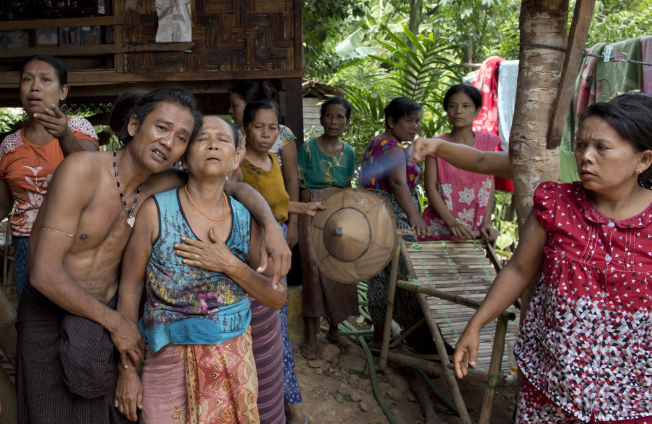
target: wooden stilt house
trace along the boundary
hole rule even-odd
[[[133,87],[148,89],[173,85],[185,87],[196,95],[205,114],[226,114],[228,109],[228,92],[237,80],[264,79],[270,81],[278,91],[282,121],[302,139],[302,94],[301,79],[304,67],[302,48],[301,0],[5,0],[0,7],[0,106],[20,106],[18,91],[19,71],[24,59],[37,54],[51,54],[63,60],[69,72],[70,95],[68,102],[109,102],[126,89]],[[157,31],[161,25],[160,11],[165,15],[164,7],[184,8],[191,30],[185,32],[185,41],[157,42]]]

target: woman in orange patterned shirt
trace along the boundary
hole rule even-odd
[[[0,146],[0,217],[4,218],[13,210],[10,221],[14,250],[14,278],[18,297],[28,277],[27,268],[27,247],[32,226],[55,170],[65,156],[80,150],[97,150],[99,145],[97,136],[90,122],[82,118],[69,118],[60,110],[60,103],[66,99],[69,89],[67,82],[67,71],[63,63],[53,56],[40,55],[28,59],[21,70],[19,92],[22,105],[28,119],[26,124],[19,130],[5,137]]]

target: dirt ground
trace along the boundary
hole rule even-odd
[[[384,424],[389,422],[374,396],[369,377],[369,370],[364,350],[356,343],[349,341],[349,353],[341,354],[338,348],[322,340],[320,344],[321,358],[309,361],[299,354],[299,341],[303,329],[300,309],[300,291],[294,286],[290,292],[290,331],[297,375],[302,392],[304,413],[308,416],[310,424]],[[389,362],[386,372],[377,374],[380,389],[387,405],[399,424],[420,424],[425,423],[422,409],[409,383],[418,378],[410,369],[401,367]],[[478,422],[487,380],[485,374],[473,372],[458,384],[472,420]],[[491,424],[511,424],[515,405],[516,385],[512,384],[502,384],[496,389]],[[438,419],[429,423],[457,424],[463,421],[428,390],[433,407]],[[442,373],[430,379],[435,387],[452,403],[453,395]],[[11,301],[15,301],[14,287],[4,287]],[[3,367],[10,367],[6,361],[1,361]],[[14,369],[5,369],[11,374]],[[351,318],[351,325],[356,322]]]
[[[298,354],[298,345],[293,344],[297,375],[302,390],[303,402],[303,409],[313,424],[350,423],[361,424],[389,423],[374,396],[368,375],[369,371],[364,351],[361,346],[351,342],[349,354],[340,354],[339,349],[321,340],[321,359],[309,361]],[[416,424],[425,423],[423,412],[415,394],[410,387],[410,382],[418,378],[408,369],[389,363],[388,369],[382,374],[377,373],[380,389],[390,410],[399,424]],[[459,383],[461,392],[472,420],[477,421],[479,417],[486,383],[486,375],[479,373],[472,373]],[[515,403],[514,399],[516,387],[513,383],[500,385],[496,390],[491,424],[511,424]],[[430,421],[451,424],[462,423],[461,419],[429,391],[431,400],[439,421]],[[453,397],[444,376],[441,375],[430,379],[439,391],[452,402]]]

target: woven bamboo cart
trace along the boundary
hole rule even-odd
[[[389,352],[390,348],[397,346],[412,329],[408,329],[398,338],[391,340],[390,333],[396,287],[416,292],[425,318],[417,325],[425,323],[429,328],[437,349],[445,377],[452,390],[456,407],[463,422],[471,422],[452,369],[452,363],[445,349],[444,340],[454,346],[474,312],[479,306],[501,266],[490,245],[483,240],[461,241],[446,240],[411,243],[403,242],[399,231],[393,255],[387,306],[387,313],[378,368],[383,371],[388,359],[413,367],[433,372],[440,371],[440,367],[428,356]],[[513,344],[517,336],[518,325],[507,326],[508,321],[518,319],[518,309],[511,307],[480,332],[480,347],[476,369],[486,372],[488,377],[479,423],[485,424],[490,422],[494,394],[500,375],[509,372],[509,363],[503,356],[505,343]],[[409,273],[408,280],[398,279],[398,264],[400,255],[405,259]]]

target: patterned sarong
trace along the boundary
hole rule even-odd
[[[252,347],[251,332],[249,328],[245,333],[227,342],[217,345],[167,345],[155,354],[148,350],[143,366],[142,378],[143,386],[143,422],[160,424],[173,423],[203,424],[216,423],[248,424],[259,423],[257,404],[257,379]]]

